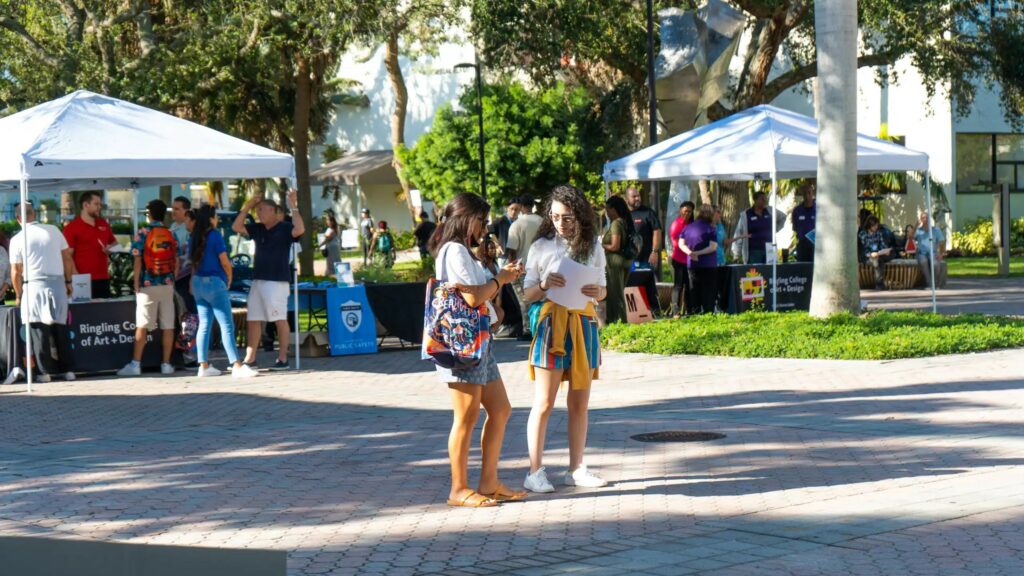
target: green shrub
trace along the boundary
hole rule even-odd
[[[361,266],[354,271],[354,276],[356,280],[367,283],[417,282],[423,282],[430,278],[433,271],[433,267],[417,260],[397,262],[391,269],[379,265],[371,264]]]
[[[993,244],[993,223],[991,218],[979,218],[964,225],[963,229],[952,234],[952,247],[960,250],[964,255],[971,256],[994,255],[996,250]],[[1019,253],[1024,251],[1024,217],[1011,221],[1010,247],[1012,252]]]
[[[393,233],[396,250],[406,250],[415,247],[416,240],[413,234],[413,231],[402,231],[404,232]]]
[[[1024,320],[977,315],[948,316],[915,312],[876,312],[859,316],[843,314],[824,319],[813,318],[803,312],[776,313],[764,312],[750,312],[737,315],[705,315],[676,320],[662,320],[645,324],[613,324],[601,331],[602,342],[610,349],[622,352],[639,352],[672,355],[690,354],[694,355],[777,358],[805,358],[871,360],[906,358],[973,352],[995,349],[1024,346]]]

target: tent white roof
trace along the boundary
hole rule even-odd
[[[79,189],[124,188],[170,184],[189,181],[294,177],[294,161],[290,155],[267,149],[180,118],[117,99],[81,90],[61,98],[0,119],[0,190],[16,190],[23,175],[28,177],[31,192]]]
[[[774,174],[781,179],[816,177],[818,164],[818,125],[815,119],[769,105],[762,105],[745,110],[605,164],[604,181],[639,180],[740,180],[769,179]],[[928,170],[928,155],[888,141],[859,134],[857,140],[857,167],[859,173]]]

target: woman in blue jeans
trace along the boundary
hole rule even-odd
[[[228,292],[232,272],[223,237],[217,229],[217,217],[213,205],[204,205],[197,209],[194,226],[190,240],[190,258],[193,268],[191,288],[198,309],[199,323],[197,339],[197,351],[199,364],[198,377],[218,376],[222,373],[208,362],[209,339],[213,318],[220,324],[222,343],[229,360],[233,365],[232,376],[236,378],[256,377],[257,372],[240,361],[236,347],[231,307]]]

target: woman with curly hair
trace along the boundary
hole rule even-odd
[[[530,470],[523,487],[534,492],[552,492],[554,488],[547,477],[542,459],[547,425],[561,381],[568,381],[568,432],[570,456],[564,483],[569,486],[600,487],[607,483],[588,469],[583,460],[588,424],[588,408],[591,382],[597,377],[600,360],[597,319],[593,302],[603,300],[607,295],[605,275],[601,273],[599,283],[581,286],[581,293],[591,299],[583,310],[572,310],[546,299],[546,292],[552,287],[565,287],[565,276],[552,271],[560,260],[568,258],[580,264],[604,270],[606,264],[595,213],[582,191],[568,185],[560,185],[552,191],[542,223],[527,259],[524,291],[527,301],[531,302],[530,315],[533,338],[529,355],[530,378],[535,380],[535,397],[528,423],[528,439]]]

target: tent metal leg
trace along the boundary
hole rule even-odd
[[[28,249],[27,217],[28,185],[28,179],[22,166],[23,175],[20,181],[20,206],[23,236],[24,241],[22,254],[23,264],[23,269],[21,292],[22,297],[25,297],[25,288],[30,280],[29,275],[29,268],[23,263],[27,263]],[[26,345],[25,349],[25,353],[27,392],[32,394],[33,375],[32,356],[32,337],[27,318],[21,316],[21,323],[25,330]]]
[[[935,283],[935,259],[938,249],[933,233],[933,223],[934,217],[932,209],[930,182],[930,168],[925,173],[926,204],[928,216],[928,226],[927,230],[931,252],[929,256],[930,276],[930,287],[933,313],[937,313],[937,301]]]
[[[770,205],[772,233],[772,282],[771,286],[772,300],[772,311],[777,313],[777,263],[778,259],[777,238],[777,233],[775,217],[777,194],[777,174],[773,172],[771,176],[772,180],[772,196]]]

